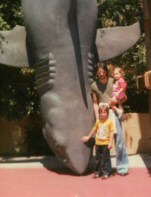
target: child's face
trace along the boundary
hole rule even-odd
[[[101,120],[106,120],[108,117],[108,112],[104,109],[103,109],[99,111],[99,115]]]
[[[114,77],[117,81],[121,76],[121,72],[120,74],[119,70],[115,70],[114,73]]]

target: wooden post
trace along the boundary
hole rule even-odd
[[[149,70],[151,70],[151,1],[149,0],[144,0],[144,27],[146,39],[146,50],[147,48],[146,55],[147,61]]]
[[[151,70],[151,0],[144,0],[144,26],[146,41],[146,57],[148,68],[148,70]],[[149,93],[149,106],[150,118],[151,116],[151,90]]]

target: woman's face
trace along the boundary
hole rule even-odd
[[[107,78],[107,74],[105,70],[103,68],[99,68],[97,72],[97,75],[100,80],[103,80]]]

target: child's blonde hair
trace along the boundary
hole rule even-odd
[[[109,104],[103,103],[105,104],[101,103],[99,105],[99,110],[98,108],[99,115],[103,109],[104,110],[108,113],[109,116]]]
[[[117,66],[117,67],[114,68],[113,72],[113,74],[116,69],[121,75],[123,78],[125,76],[125,72],[124,72],[123,68]]]

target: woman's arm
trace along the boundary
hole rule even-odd
[[[108,145],[108,149],[111,149],[113,145],[113,141],[114,131],[111,131],[110,134],[110,141]]]
[[[93,105],[94,110],[96,121],[99,117],[98,111],[99,107],[99,104],[98,99],[95,92],[92,92],[92,95]]]

